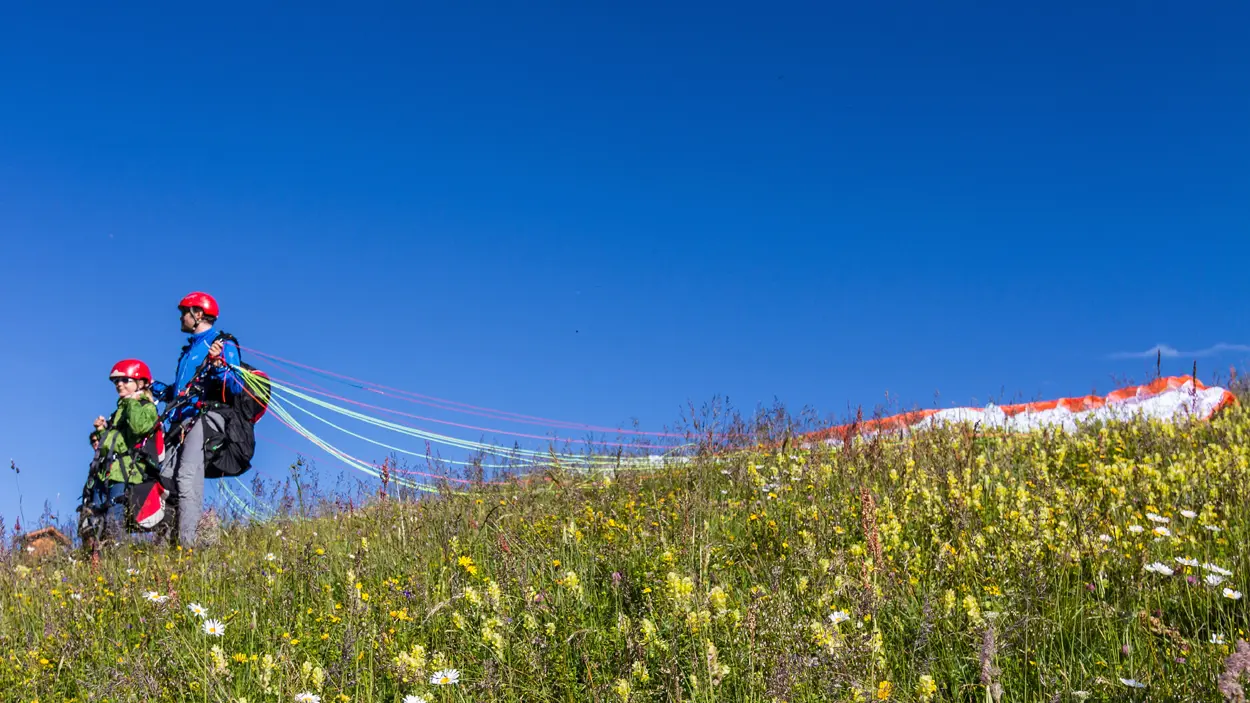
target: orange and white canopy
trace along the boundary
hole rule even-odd
[[[1023,432],[1049,427],[1071,431],[1083,423],[1096,420],[1120,420],[1140,416],[1161,420],[1208,419],[1218,411],[1237,402],[1235,395],[1223,388],[1206,386],[1190,376],[1163,377],[1149,384],[1118,389],[1104,396],[1093,395],[1010,405],[989,405],[983,408],[964,407],[936,410],[922,410],[838,426],[807,435],[809,441],[840,443],[852,436],[874,434],[880,432],[918,430],[942,424],[972,422],[986,429]]]

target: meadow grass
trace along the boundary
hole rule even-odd
[[[552,469],[541,478],[423,497],[396,493],[309,513],[298,505],[263,523],[227,522],[211,546],[186,552],[142,544],[109,549],[96,567],[78,553],[36,562],[10,550],[0,564],[0,701],[692,701],[1021,701],[1222,700],[1239,674],[1219,678],[1250,625],[1245,599],[1250,538],[1250,412],[1237,406],[1211,421],[1179,426],[1144,421],[1013,436],[992,436],[957,426],[836,447],[778,447],[704,456],[684,466],[588,477]]]

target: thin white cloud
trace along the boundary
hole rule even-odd
[[[1210,347],[1194,351],[1183,351],[1166,344],[1158,344],[1147,350],[1140,352],[1119,352],[1111,354],[1109,358],[1118,359],[1131,359],[1154,358],[1160,356],[1167,359],[1180,358],[1195,358],[1206,357],[1228,353],[1250,353],[1250,345],[1219,343]]]

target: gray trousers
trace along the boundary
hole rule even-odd
[[[205,457],[204,452],[204,423],[208,422],[215,429],[219,430],[224,427],[224,419],[216,412],[205,412],[196,419],[181,444],[169,453],[161,467],[161,478],[173,479],[177,494],[178,544],[188,549],[195,546],[197,526],[203,510]]]

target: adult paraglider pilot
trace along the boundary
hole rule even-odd
[[[195,546],[196,528],[201,516],[205,481],[205,437],[206,423],[217,432],[221,432],[225,422],[220,413],[210,407],[205,408],[203,401],[211,401],[210,394],[219,394],[224,383],[234,394],[243,393],[243,386],[231,368],[240,363],[238,345],[229,345],[218,339],[214,327],[219,314],[218,302],[205,292],[192,292],[179,302],[181,330],[189,335],[178,361],[175,382],[169,386],[158,386],[159,399],[166,403],[165,441],[173,447],[161,463],[161,477],[172,480],[175,486],[178,543],[185,547]]]

